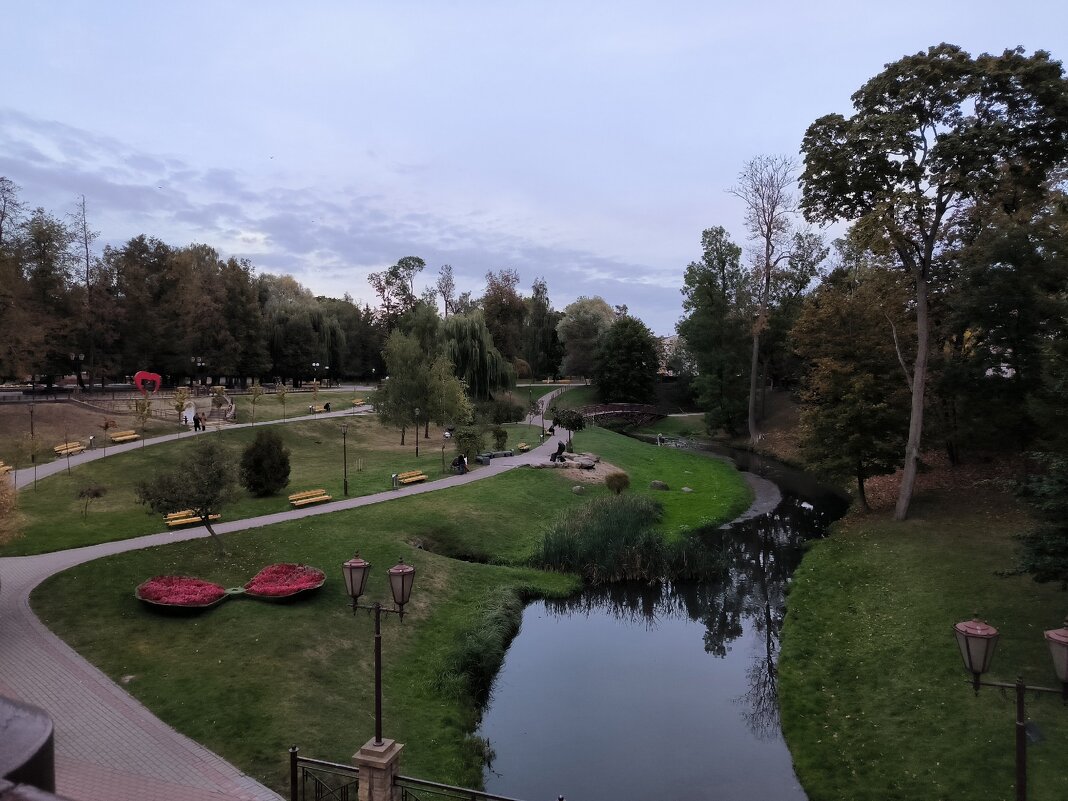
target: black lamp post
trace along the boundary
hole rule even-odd
[[[314,379],[317,383],[318,379],[318,370],[320,366],[320,363],[316,361],[317,362],[312,362],[312,366],[314,370]]]
[[[1054,664],[1055,673],[1062,685],[1061,689],[1025,685],[1020,677],[1013,683],[981,680],[981,676],[988,671],[999,636],[997,629],[976,618],[958,623],[954,627],[954,632],[966,669],[973,675],[972,684],[977,696],[981,686],[1016,690],[1016,801],[1027,801],[1027,764],[1026,759],[1027,743],[1025,697],[1027,691],[1059,694],[1068,705],[1068,619],[1062,628],[1044,632]]]
[[[415,437],[416,453],[417,459],[419,456],[419,418],[420,410],[417,406],[414,410],[415,422],[414,429]]]
[[[343,486],[344,494],[347,498],[349,494],[349,486],[347,474],[347,434],[348,424],[343,422],[340,426],[340,429],[343,436]]]
[[[357,609],[367,609],[374,613],[375,630],[374,647],[375,694],[375,746],[382,746],[381,637],[380,621],[382,612],[395,613],[403,620],[404,606],[409,601],[414,580],[415,568],[405,564],[402,560],[388,571],[391,593],[397,609],[384,609],[380,603],[376,601],[369,605],[362,605],[357,602],[364,592],[364,587],[371,565],[357,554],[353,558],[342,565],[347,591],[352,600],[351,604],[354,614]]]
[[[195,366],[196,372],[196,377],[199,381],[201,371],[205,364],[204,358],[201,356],[192,356],[191,359],[192,364]],[[192,385],[192,379],[191,381],[191,387]]]

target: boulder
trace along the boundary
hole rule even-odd
[[[571,488],[572,493],[577,495],[581,495],[585,494],[586,490],[584,486],[576,485]]]
[[[681,488],[681,492],[686,493],[691,493],[695,490],[687,486],[685,486]]]
[[[657,480],[650,481],[650,489],[656,490],[665,491],[669,490],[669,486],[665,482]]]

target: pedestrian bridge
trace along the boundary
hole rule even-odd
[[[640,426],[649,425],[667,416],[657,410],[655,406],[647,404],[619,403],[588,405],[577,409],[587,421],[593,424],[600,424],[604,422],[621,422],[629,425]]]

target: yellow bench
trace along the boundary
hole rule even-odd
[[[291,505],[298,508],[307,505],[332,500],[332,496],[327,495],[324,489],[317,489],[293,494],[289,496],[289,501]]]
[[[421,482],[429,479],[423,471],[415,470],[397,474],[397,479],[400,484],[408,484]]]
[[[56,455],[62,457],[64,456],[75,455],[84,451],[86,447],[80,442],[64,442],[54,446],[53,449]]]
[[[133,430],[126,430],[112,433],[109,438],[116,443],[123,443],[133,441],[139,439],[139,435]]]
[[[309,411],[314,414],[317,413],[324,413],[326,410],[324,405],[309,405]]]
[[[521,442],[516,446],[516,450],[521,453],[525,453],[525,452],[529,451],[530,447],[527,443]]]
[[[366,404],[366,400],[363,398],[355,398],[351,401],[353,406],[360,406]]]
[[[193,524],[199,524],[204,522],[205,518],[202,516],[189,515],[184,517],[176,517],[166,520],[168,527],[175,527]],[[221,514],[212,514],[207,516],[207,520],[212,521],[220,519]],[[167,517],[170,518],[169,514]]]
[[[190,517],[194,515],[194,510],[188,509],[166,514],[164,520],[169,521],[175,519]]]

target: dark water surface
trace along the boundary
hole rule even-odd
[[[610,801],[687,799],[805,801],[780,731],[776,690],[780,627],[785,613],[785,590],[807,539],[822,536],[827,524],[843,511],[842,501],[798,472],[769,463],[745,465],[779,483],[785,497],[774,513],[724,529],[707,530],[703,535],[720,568],[718,575],[699,583],[613,586],[590,590],[564,601],[530,604],[499,675],[479,733],[488,739],[496,755],[485,775],[487,791],[532,801],[564,796],[571,801]]]

